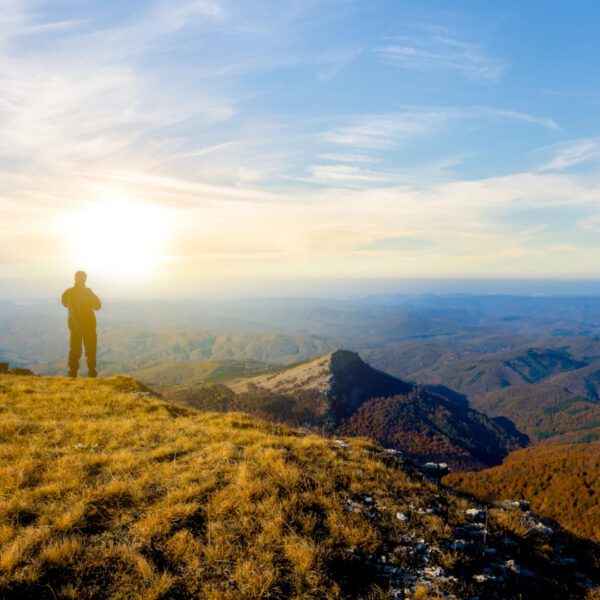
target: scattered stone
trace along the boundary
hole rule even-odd
[[[546,537],[550,537],[554,534],[554,530],[550,527],[547,526],[540,522],[535,524],[529,531],[528,534],[532,534]]]
[[[444,476],[450,472],[450,470],[447,463],[439,463],[427,462],[421,466],[421,471],[425,474],[435,479],[440,479]]]
[[[517,574],[521,574],[521,568],[515,563],[514,559],[509,559],[504,563],[506,568],[511,571]]]
[[[465,511],[468,520],[472,522],[481,522],[485,521],[486,517],[486,513],[482,510],[475,508],[470,508]]]
[[[524,500],[518,500],[514,501],[512,500],[506,500],[502,502],[501,501],[500,505],[505,508],[510,509],[516,509],[524,511],[528,511],[530,506],[528,501]]]
[[[399,511],[399,512],[396,513],[396,518],[401,521],[403,522],[407,522],[409,521],[409,517],[405,514],[404,513]]]
[[[396,449],[392,448],[386,448],[385,451],[388,455],[393,456],[402,456],[402,452]]]
[[[462,539],[457,539],[452,541],[449,545],[449,549],[456,551],[463,551],[467,548],[467,544],[466,540]]]

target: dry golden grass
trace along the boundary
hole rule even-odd
[[[411,542],[397,546],[406,535],[418,545],[421,538],[435,549],[431,559],[464,579],[441,588],[433,579],[415,584],[414,598],[475,596],[479,589],[465,573],[480,572],[483,558],[450,550],[456,529],[468,525],[465,512],[473,503],[388,463],[389,456],[369,440],[353,438],[346,447],[323,437],[307,434],[240,414],[204,413],[164,402],[150,395],[142,385],[126,376],[95,380],[0,375],[0,599],[11,599],[247,600],[267,598],[383,600],[390,597],[390,578],[383,575],[381,557],[387,553],[403,569],[418,568]],[[490,512],[490,526],[496,542],[507,534],[528,535],[517,511],[506,514],[498,509]],[[519,559],[528,568],[549,574],[546,550],[527,535]],[[584,593],[562,575],[558,582],[537,579],[549,598],[583,597]],[[348,503],[368,496],[376,499],[378,511],[370,517],[348,510]],[[522,598],[522,582],[517,582],[502,598]],[[395,517],[398,510],[411,515],[408,524]],[[439,514],[424,509],[440,505]]]
[[[326,439],[265,423],[240,414],[205,414],[171,405],[147,395],[141,385],[125,376],[96,381],[56,378],[1,376],[0,381],[0,595],[4,598],[181,598],[234,599],[279,597],[312,598],[341,598],[361,584],[353,579],[354,556],[375,553],[387,533],[402,526],[393,518],[400,502],[416,501],[422,489],[397,470],[386,467],[366,441],[354,440],[350,448],[337,449]],[[376,525],[343,509],[349,494],[374,493],[390,508]],[[365,581],[361,594],[366,598],[374,593],[373,581]]]

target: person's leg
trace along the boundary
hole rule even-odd
[[[83,338],[85,346],[88,370],[88,376],[93,378],[97,376],[96,365],[97,336],[95,329],[84,331],[84,336]]]
[[[69,370],[69,377],[76,377],[78,372],[80,359],[82,351],[82,333],[78,330],[71,328],[70,331],[70,345],[68,362]]]

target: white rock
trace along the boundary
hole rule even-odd
[[[485,512],[479,509],[475,508],[470,508],[465,511],[466,516],[469,520],[474,521],[481,521],[485,520]]]
[[[348,443],[343,440],[336,439],[333,443],[334,446],[340,448],[346,448],[350,445]]]
[[[408,522],[409,518],[407,515],[401,512],[397,512],[396,514],[396,518],[401,521],[404,522]]]

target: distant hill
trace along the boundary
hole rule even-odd
[[[507,430],[501,423],[497,423],[477,411],[458,405],[444,397],[418,387],[406,394],[387,398],[375,398],[360,406],[338,430],[340,434],[370,437],[385,446],[399,449],[421,462],[432,461],[438,462],[443,461],[451,465],[453,470],[478,470],[501,462],[510,451],[521,447],[527,443],[526,437]]]
[[[496,390],[471,399],[474,407],[491,416],[505,416],[514,421],[517,427],[535,440],[550,443],[574,443],[600,440],[600,362],[587,367],[559,374],[534,385],[517,385],[504,389]]]
[[[99,331],[99,347],[98,362],[100,375],[107,376],[122,373],[133,373],[154,369],[166,376],[173,363],[197,363],[208,360],[230,360],[274,364],[287,364],[297,362],[323,354],[332,348],[324,339],[315,336],[262,332],[221,332],[186,330],[142,329],[136,326],[111,327]],[[52,362],[33,365],[33,370],[40,374],[63,374],[67,371],[66,356]],[[63,333],[61,343],[54,346],[67,348],[67,334]]]
[[[185,383],[190,384],[201,382],[220,382],[243,376],[250,376],[261,373],[270,372],[281,368],[274,365],[262,362],[249,360],[221,360],[209,359],[209,360],[186,362],[165,362],[156,366],[131,372],[129,375],[141,381],[147,385],[157,388]]]
[[[474,361],[478,356],[521,351],[528,344],[534,343],[534,339],[514,334],[501,334],[489,333],[484,330],[475,334],[444,335],[396,341],[386,343],[374,348],[361,351],[366,360],[375,367],[399,377],[417,380],[412,374],[419,373],[426,374],[434,370],[443,369],[452,364],[464,361]],[[430,379],[426,376],[421,380],[425,381]]]
[[[418,459],[446,462],[456,469],[483,468],[499,463],[510,450],[523,446],[528,439],[510,428],[468,408],[464,398],[440,386],[436,388],[418,387],[370,367],[354,352],[339,350],[314,360],[266,374],[229,381],[222,385],[180,385],[164,389],[165,398],[203,410],[243,411],[268,419],[299,426],[322,428],[331,432],[336,430],[347,435],[369,436],[378,441],[406,452]]]
[[[587,362],[575,359],[565,350],[542,348],[526,348],[528,349],[479,356],[474,359],[457,362],[412,373],[409,378],[422,382],[445,385],[471,397],[477,396],[491,391],[523,383],[531,384],[536,383],[562,372],[575,370],[588,366]]]
[[[494,600],[583,598],[600,582],[599,547],[546,524],[529,511],[488,507],[431,482],[407,463],[365,439],[332,440],[238,414],[205,414],[156,399],[145,387],[127,376],[96,380],[0,375],[2,461],[0,468],[0,597],[4,600],[75,598],[213,599],[294,598],[394,598],[396,589],[413,598],[484,598]]]
[[[526,499],[530,502],[533,510],[548,515],[576,534],[600,540],[600,442],[585,444],[528,448],[511,453],[501,466],[476,473],[449,474],[443,481],[449,485],[488,500],[502,500],[508,498]]]

